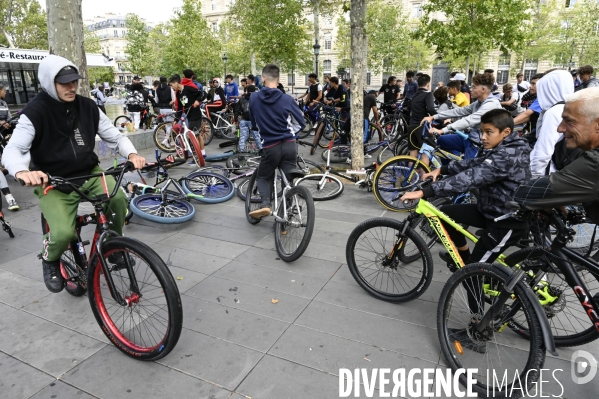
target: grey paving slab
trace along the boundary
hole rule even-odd
[[[348,264],[343,264],[337,271],[333,276],[331,279],[331,281],[357,286],[359,286],[352,275],[347,265]]]
[[[403,303],[393,303],[382,301],[370,295],[360,287],[331,281],[320,291],[314,300],[379,315],[433,328],[436,327],[437,304],[433,302],[420,300],[418,299]]]
[[[13,227],[12,229],[15,236],[16,237],[11,239],[6,236],[10,241],[5,244],[16,247],[24,251],[37,253],[41,252],[42,246],[42,237],[41,232],[37,233],[28,231]]]
[[[285,322],[266,317],[203,300],[190,297],[186,295],[183,301],[184,317],[184,327],[219,338],[262,352],[266,352],[290,324]]]
[[[321,204],[324,204],[324,202],[316,202],[316,206],[318,209],[316,213],[316,219],[321,219],[344,222],[354,224],[354,227],[358,225],[358,224],[375,216],[368,215],[364,214],[359,214],[343,212],[344,208],[340,206],[337,207],[337,209],[331,209],[331,207],[324,208]],[[376,216],[379,216],[382,211]]]
[[[83,391],[59,380],[51,383],[36,394],[30,398],[33,399],[53,399],[57,398],[64,399],[93,399],[94,397]]]
[[[392,369],[401,368],[435,368],[437,363],[427,361],[404,355],[375,346],[354,341],[296,325],[292,325],[267,353],[335,375],[339,375],[339,368],[346,368],[352,370],[359,368],[388,368]]]
[[[126,236],[132,237],[146,243],[156,243],[161,241],[176,234],[177,234],[177,230],[171,230],[148,226],[134,223],[131,223],[125,227],[123,231]]]
[[[88,296],[74,297],[63,290],[61,293],[49,295],[40,301],[35,301],[23,307],[23,310],[34,315],[51,322],[104,342],[109,344],[109,341],[103,333],[92,312],[89,301]]]
[[[439,346],[436,330],[373,314],[314,301],[308,307],[300,316],[294,324],[325,332],[342,337],[392,350],[412,357],[416,357],[431,362],[436,362],[438,358]]]
[[[17,310],[16,308],[12,307],[2,303],[0,303],[0,317],[1,317]]]
[[[8,214],[5,219],[10,222],[12,227],[31,232],[41,234],[41,212],[37,209],[32,209],[30,210],[20,210],[19,212]]]
[[[326,231],[319,229],[318,230],[315,225],[315,229],[311,238],[311,243],[315,243],[315,242],[328,245],[337,247],[341,247],[345,249],[349,235],[351,234],[351,230],[344,232],[334,232]],[[325,227],[327,223],[325,220],[321,220]]]
[[[234,308],[288,322],[293,322],[309,303],[309,299],[274,291],[274,290],[211,276],[204,280],[188,291],[186,294],[197,298],[219,303]],[[279,302],[272,304],[273,299]]]
[[[0,350],[25,362],[51,375],[58,377],[106,345],[105,343],[79,333],[70,330],[40,318],[18,310],[9,314],[0,320],[0,335],[2,339],[0,343]]]
[[[151,248],[158,253],[168,266],[173,266],[192,271],[209,275],[213,273],[231,261],[231,259],[220,256],[211,255],[187,249],[177,248],[163,244],[152,244]]]
[[[362,205],[356,204],[355,197],[341,201],[324,201],[319,202],[316,211],[317,217],[323,217],[322,214],[325,214],[329,211],[337,211],[342,208],[344,213],[355,214],[370,217],[378,217],[383,213],[384,209],[376,202],[372,202],[373,197],[366,202],[367,205]]]
[[[223,258],[233,259],[250,248],[248,246],[204,237],[199,237],[194,235],[183,233],[178,233],[161,241],[160,243],[178,248],[186,249],[211,255],[225,257]]]
[[[255,230],[262,227],[265,230],[272,229],[273,222],[265,219],[256,225],[250,225],[247,221],[244,213],[240,214],[234,213],[230,214],[216,213],[210,213],[206,212],[206,214],[202,214],[199,218],[197,214],[194,220],[208,224],[234,228],[236,229],[251,230]],[[239,201],[243,206],[243,202]]]
[[[43,276],[42,261],[38,258],[38,254],[30,252],[32,253],[27,253],[19,258],[0,264],[0,269],[7,271],[39,281],[43,283]]]
[[[236,260],[246,263],[255,264],[268,267],[291,271],[298,273],[325,279],[329,279],[340,267],[340,262],[331,262],[310,257],[305,254],[297,260],[290,263],[282,261],[279,257],[276,251],[260,248],[253,247],[236,258]]]
[[[221,388],[157,363],[151,362],[142,362],[126,357],[114,347],[106,347],[69,371],[61,378],[66,382],[102,398],[137,398],[141,399],[165,397],[174,398],[205,398],[224,399],[230,396],[230,392]]]
[[[160,363],[184,372],[188,374],[222,386],[232,391],[252,369],[257,362],[262,358],[263,353],[246,348],[224,340],[208,336],[188,329],[184,329],[177,346],[166,358],[159,360]]]
[[[35,251],[24,250],[21,248],[12,244],[8,235],[4,236],[0,235],[0,264],[19,258],[27,254]],[[37,251],[41,250],[40,246]]]
[[[311,241],[308,246],[303,256],[330,261],[331,262],[336,262],[340,263],[345,262],[345,247],[338,247],[332,246],[322,243]],[[267,236],[254,245],[257,247],[270,250],[275,250],[274,233],[272,233]]]
[[[0,270],[0,285],[2,288],[0,291],[0,301],[7,304],[18,308],[26,305],[38,300],[50,294],[45,287],[45,285],[41,282],[24,277],[14,273]]]
[[[315,230],[326,232],[330,232],[342,234],[349,236],[358,223],[353,221],[349,222],[340,221],[317,217],[315,220]]]
[[[318,293],[327,282],[327,280],[296,273],[291,270],[288,271],[279,269],[254,265],[234,260],[215,273],[214,276],[242,283],[268,288],[272,290],[311,299]]]
[[[180,294],[184,293],[208,277],[208,275],[181,268],[174,266],[168,266],[171,273],[175,278]]]
[[[237,228],[201,223],[203,224],[195,223],[183,226],[182,232],[183,232],[201,237],[206,237],[218,240],[222,242],[231,242],[250,246],[253,245],[272,232],[272,226],[268,227],[257,225],[255,230],[246,230]]]
[[[13,399],[28,398],[40,390],[45,386],[54,381],[53,377],[10,356],[4,353],[0,352],[0,370],[3,370],[0,374],[0,397]]]
[[[259,363],[249,376],[245,379],[236,391],[242,394],[253,398],[270,399],[305,398],[320,399],[339,398],[339,382],[337,377],[294,363],[267,355]]]

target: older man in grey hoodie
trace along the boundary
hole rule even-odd
[[[145,159],[138,155],[130,140],[116,129],[106,115],[100,112],[93,100],[76,94],[80,76],[74,64],[62,57],[49,55],[40,63],[38,76],[42,90],[23,110],[13,134],[1,159],[12,176],[23,181],[28,186],[37,186],[34,192],[40,201],[40,207],[51,231],[44,238],[42,253],[43,274],[46,287],[52,292],[60,292],[64,286],[64,280],[60,272],[60,258],[70,242],[76,240],[75,219],[80,198],[76,192],[63,189],[49,190],[45,196],[43,191],[48,182],[47,174],[69,178],[74,178],[102,172],[97,156],[94,152],[96,134],[100,137],[106,144],[140,168],[145,165]],[[120,235],[127,211],[127,200],[122,191],[118,190],[117,195],[110,200],[109,205],[113,212],[111,228]],[[101,194],[105,191],[102,182],[98,177],[87,181],[81,181],[82,189],[92,194]],[[116,183],[114,179],[106,179],[107,188],[111,191]],[[116,257],[108,262],[118,263],[124,259]],[[30,161],[34,165],[30,171]]]

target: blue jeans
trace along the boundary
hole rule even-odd
[[[366,143],[370,140],[370,131],[369,127],[370,127],[368,119],[364,119],[364,128],[363,135],[364,139],[363,143],[365,144]]]
[[[240,135],[239,144],[239,148],[241,152],[245,151],[245,144],[249,137],[250,133],[251,133],[253,137],[256,144],[257,149],[262,149],[261,138],[258,131],[251,129],[251,122],[241,119],[239,122]]]
[[[456,134],[445,134],[438,137],[437,140],[438,145],[445,150],[452,152],[457,155],[464,153],[464,159],[468,159],[475,158],[479,149],[472,144],[472,143],[469,139],[465,139],[460,136]]]

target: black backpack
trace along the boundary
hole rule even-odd
[[[244,120],[249,121],[250,119],[250,106],[249,108],[250,103],[249,98],[246,98],[246,95],[242,95],[239,101],[239,106],[241,113],[241,115]]]
[[[568,149],[566,146],[565,139],[562,139],[556,143],[553,154],[551,160],[554,164],[557,170],[561,170],[569,164],[581,156],[584,152],[583,150],[576,148],[572,149]],[[552,107],[559,104],[566,104],[562,101],[553,105]],[[549,174],[550,164],[547,167],[547,174]]]

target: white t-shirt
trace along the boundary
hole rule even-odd
[[[528,82],[523,80],[521,83],[517,83],[515,87],[514,86],[514,91],[516,91],[523,95],[529,91],[531,84]],[[526,90],[522,91],[521,91],[518,86]]]

